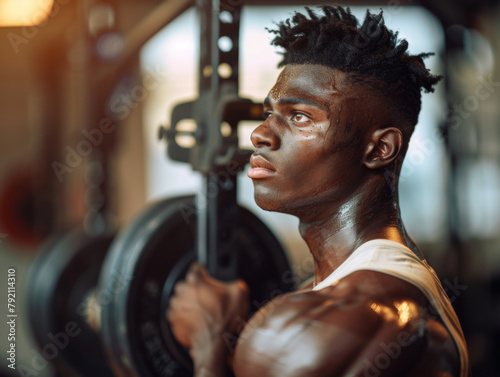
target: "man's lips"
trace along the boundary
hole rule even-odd
[[[276,168],[272,164],[259,154],[254,153],[250,158],[250,162],[251,168],[248,172],[248,177],[254,179],[258,179],[267,178],[273,176],[276,172]]]

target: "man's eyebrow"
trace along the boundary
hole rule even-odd
[[[312,100],[310,100],[305,98],[301,98],[291,97],[293,98],[285,97],[281,97],[278,101],[279,106],[280,105],[299,104],[304,104],[313,106],[323,110],[324,108],[322,105]],[[270,97],[266,97],[264,101],[264,106],[267,107],[271,107],[271,102]]]
[[[271,107],[271,104],[270,97],[267,97],[265,98],[263,103],[264,107]]]

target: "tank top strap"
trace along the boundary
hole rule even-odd
[[[467,377],[469,373],[469,365],[467,349],[464,336],[458,319],[449,299],[440,282],[435,272],[426,260],[422,260],[407,247],[394,241],[383,239],[377,239],[366,242],[359,247],[334,271],[312,289],[316,291],[335,284],[339,280],[356,271],[367,270],[381,272],[401,279],[417,287],[426,297],[452,336],[459,351],[461,367],[461,377]]]

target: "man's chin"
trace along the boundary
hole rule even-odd
[[[279,212],[279,204],[276,199],[272,196],[268,194],[260,193],[259,193],[257,189],[254,194],[254,199],[257,205],[262,209],[266,211],[275,211]]]
[[[284,203],[281,197],[267,194],[259,193],[256,191],[254,194],[254,198],[257,205],[262,209],[266,211],[277,212],[291,214],[289,210],[289,203]]]

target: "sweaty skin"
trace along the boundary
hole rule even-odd
[[[309,376],[450,376],[459,375],[458,358],[453,341],[442,323],[426,316],[428,304],[416,288],[401,280],[381,273],[370,271],[358,271],[341,280],[337,285],[317,291],[288,294],[270,303],[251,319],[240,336],[233,365],[237,377],[263,376]]]
[[[266,210],[283,212],[299,217],[299,232],[308,245],[314,260],[316,284],[332,273],[361,244],[374,239],[388,239],[405,245],[421,257],[420,251],[406,233],[401,220],[396,189],[388,183],[396,180],[408,142],[398,128],[398,121],[384,104],[384,99],[362,84],[353,82],[346,73],[322,65],[305,64],[286,66],[266,99],[264,108],[267,118],[252,134],[251,139],[256,148],[248,175],[253,180],[257,205]],[[195,366],[195,377],[225,377],[225,362],[234,351],[232,366],[236,377],[353,376],[380,376],[441,377],[459,376],[459,356],[451,336],[440,320],[430,315],[433,311],[424,295],[412,285],[397,278],[373,271],[357,271],[340,280],[338,284],[318,291],[302,291],[278,297],[259,310],[244,327],[234,350],[222,341],[229,334],[237,334],[241,329],[234,327],[234,320],[245,318],[242,311],[228,305],[225,311],[220,310],[224,302],[242,302],[248,293],[242,282],[230,284],[217,283],[217,290],[205,289],[215,281],[205,274],[196,273],[184,284],[194,289],[203,289],[203,306],[193,294],[182,294],[178,289],[168,314],[175,335],[189,347]],[[209,330],[198,324],[200,318],[211,326]],[[186,316],[185,307],[191,308],[193,312]]]

